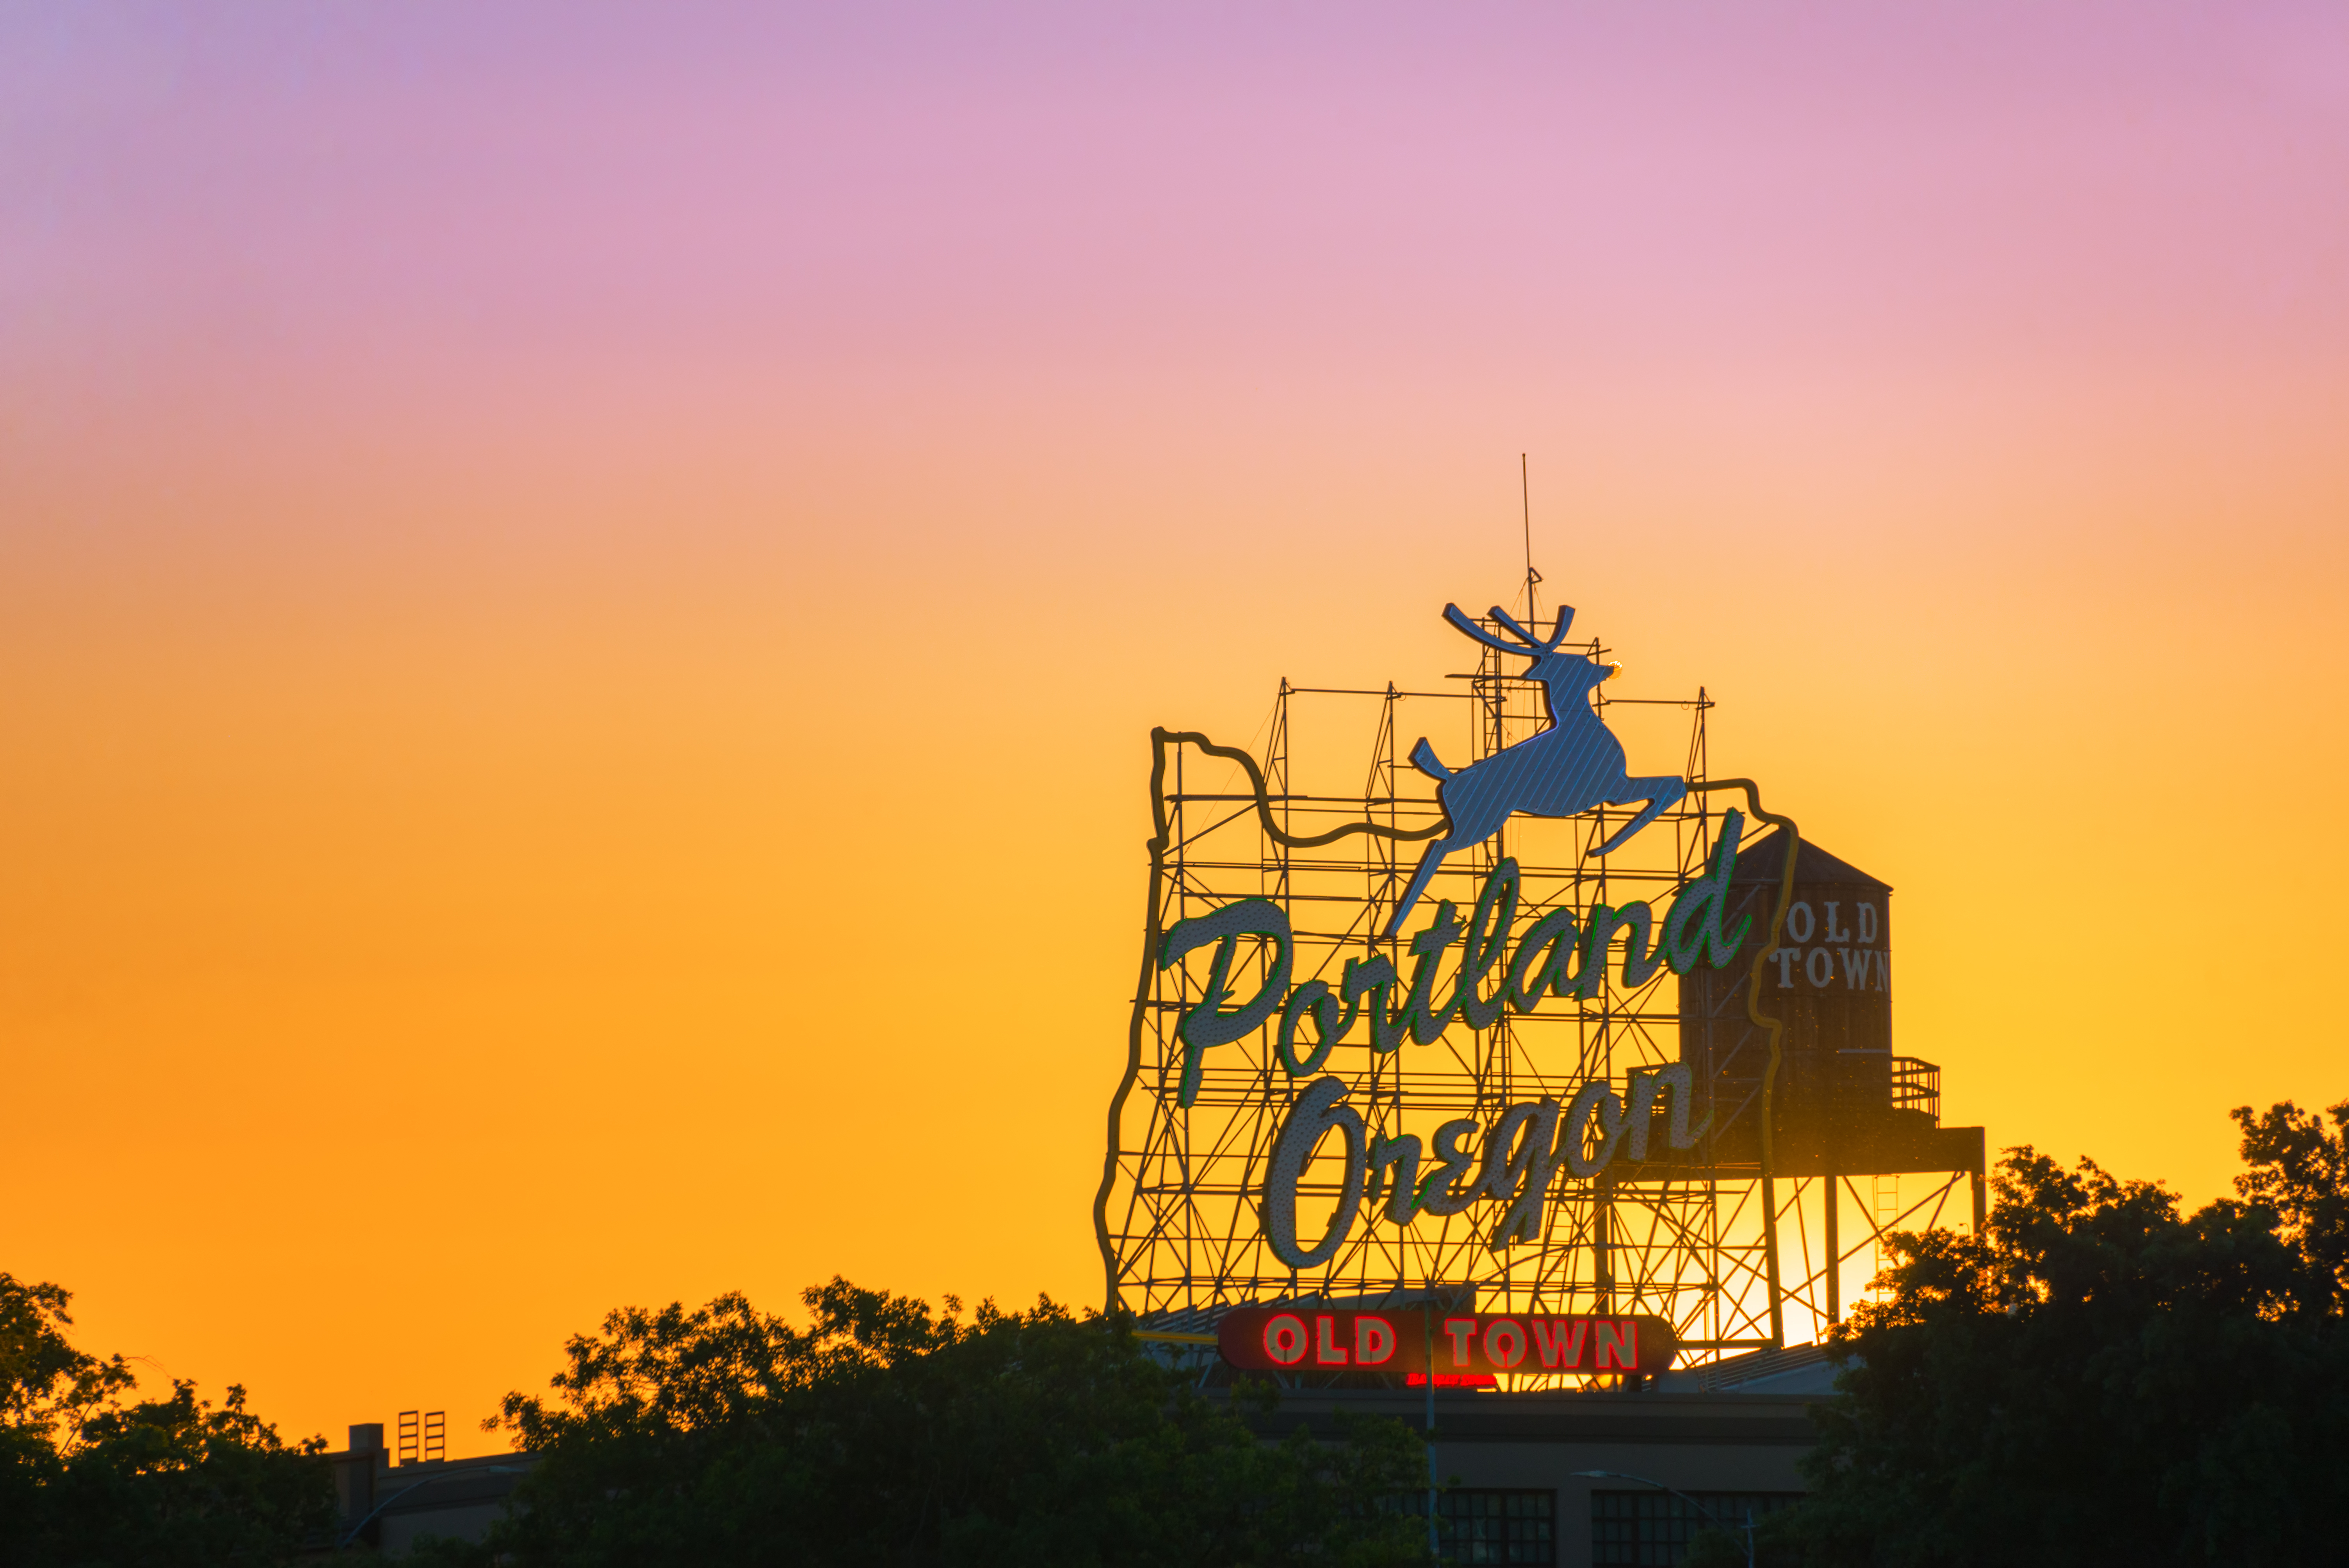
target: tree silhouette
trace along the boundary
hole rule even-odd
[[[287,1562],[333,1522],[334,1491],[319,1437],[288,1447],[271,1426],[244,1410],[244,1388],[232,1385],[221,1409],[197,1398],[193,1384],[175,1379],[168,1398],[129,1402],[138,1379],[119,1355],[102,1361],[69,1344],[69,1293],[54,1284],[26,1284],[0,1273],[0,1553],[4,1568],[90,1568],[117,1564],[172,1568]]]
[[[2349,1286],[2341,1261],[2349,1170],[2340,1130],[2349,1104],[2333,1108],[2334,1132],[2286,1101],[2261,1116],[2238,1109],[2248,1170],[2234,1198],[2181,1214],[2177,1197],[2154,1182],[2118,1181],[2088,1160],[2069,1170],[2026,1146],[2010,1150],[1995,1175],[1997,1202],[1982,1238],[1932,1232],[1898,1236],[1886,1299],[1862,1305],[1833,1336],[1843,1397],[1820,1411],[1822,1440],[1806,1463],[1816,1491],[1764,1532],[1780,1558],[1835,1565],[2299,1563],[2336,1561],[2349,1534]],[[1711,1542],[1698,1561],[1730,1562],[1726,1542]]]
[[[1424,1526],[1380,1504],[1424,1482],[1424,1452],[1416,1435],[1393,1421],[1362,1424],[1342,1444],[1321,1446],[1301,1432],[1279,1445],[1262,1443],[1228,1403],[1202,1398],[1147,1352],[1123,1320],[1077,1317],[1046,1298],[1024,1315],[983,1303],[968,1322],[952,1297],[943,1310],[835,1280],[803,1295],[814,1322],[803,1331],[730,1294],[700,1307],[615,1311],[598,1334],[574,1336],[548,1398],[510,1394],[494,1420],[541,1459],[517,1499],[524,1507],[477,1547],[440,1547],[442,1561],[528,1565],[892,1564],[1376,1564],[1422,1561]]]

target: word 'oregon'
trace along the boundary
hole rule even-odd
[[[1351,1233],[1365,1201],[1392,1223],[1406,1224],[1422,1213],[1441,1217],[1459,1214],[1482,1199],[1506,1205],[1488,1243],[1492,1250],[1541,1238],[1547,1192],[1560,1171],[1583,1179],[1598,1176],[1620,1151],[1632,1162],[1647,1161],[1661,1094],[1671,1089],[1667,1140],[1674,1150],[1693,1148],[1710,1125],[1690,1126],[1694,1074],[1687,1063],[1672,1063],[1632,1073],[1629,1108],[1604,1079],[1585,1083],[1568,1107],[1550,1098],[1507,1107],[1474,1153],[1464,1144],[1479,1131],[1473,1119],[1447,1120],[1433,1131],[1433,1166],[1421,1171],[1428,1149],[1416,1134],[1371,1135],[1361,1114],[1343,1102],[1349,1087],[1336,1076],[1319,1078],[1299,1096],[1274,1144],[1262,1187],[1260,1212],[1264,1235],[1276,1256],[1291,1270],[1316,1268],[1330,1261]],[[1309,1249],[1297,1237],[1299,1183],[1322,1139],[1334,1131],[1342,1142],[1343,1186],[1323,1238]]]

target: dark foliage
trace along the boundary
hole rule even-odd
[[[1420,1439],[1396,1422],[1365,1423],[1340,1445],[1261,1443],[1227,1403],[1196,1396],[1149,1356],[1123,1322],[1075,1317],[1046,1299],[1024,1315],[983,1305],[968,1324],[950,1297],[944,1311],[835,1281],[805,1294],[814,1323],[802,1331],[730,1294],[701,1308],[615,1312],[598,1335],[574,1337],[550,1400],[510,1394],[497,1420],[539,1458],[515,1514],[478,1548],[441,1548],[442,1560],[574,1568],[792,1564],[1373,1564],[1420,1561],[1423,1526],[1377,1508],[1380,1498],[1413,1489],[1425,1471]]]
[[[2248,1170],[2232,1199],[2182,1215],[2176,1197],[2154,1183],[2117,1181],[2088,1161],[2071,1171],[2025,1147],[2001,1161],[1988,1233],[1978,1240],[1941,1231],[1900,1236],[1888,1298],[1861,1306],[1833,1338],[1845,1398],[1822,1411],[1823,1439],[1808,1463],[1815,1496],[1763,1532],[1773,1560],[1838,1565],[2307,1563],[2340,1562],[2349,1544],[2349,1332],[2344,1332],[2344,1217],[2349,1174],[2341,1130],[2349,1104],[2333,1108],[2334,1132],[2287,1102],[2261,1116],[2239,1109]]]
[[[2243,1131],[2242,1153],[2250,1170],[2235,1182],[2243,1199],[2277,1213],[2286,1239],[2299,1249],[2314,1270],[2330,1274],[2335,1291],[2349,1295],[2349,1100],[2329,1108],[2334,1129],[2328,1135],[2321,1114],[2302,1113],[2288,1100],[2258,1116],[2247,1106],[2231,1113]]]
[[[103,1362],[69,1344],[68,1293],[51,1284],[26,1284],[0,1273],[0,1563],[8,1568],[171,1568],[285,1563],[333,1520],[333,1489],[317,1438],[289,1448],[270,1426],[244,1410],[244,1389],[232,1386],[221,1409],[197,1398],[191,1383],[175,1381],[169,1398],[128,1403],[137,1379],[119,1356]]]

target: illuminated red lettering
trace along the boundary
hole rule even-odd
[[[1536,1319],[1532,1319],[1531,1327],[1541,1367],[1571,1368],[1579,1366],[1588,1326],[1586,1320]]]
[[[1295,1365],[1304,1357],[1308,1346],[1307,1331],[1301,1319],[1292,1315],[1283,1314],[1270,1318],[1265,1325],[1262,1340],[1265,1352],[1275,1363],[1286,1366]]]
[[[1354,1359],[1358,1366],[1374,1366],[1383,1364],[1392,1357],[1397,1344],[1396,1331],[1389,1321],[1378,1316],[1364,1315],[1354,1319]]]
[[[1477,1329],[1477,1321],[1473,1317],[1446,1318],[1444,1325],[1444,1330],[1453,1341],[1453,1365],[1456,1369],[1470,1365],[1472,1343]]]
[[[1637,1319],[1627,1318],[1611,1323],[1601,1320],[1597,1326],[1597,1364],[1599,1370],[1635,1370],[1639,1362]]]
[[[1334,1317],[1330,1315],[1319,1315],[1316,1319],[1316,1336],[1315,1357],[1317,1365],[1326,1366],[1345,1365],[1349,1359],[1347,1352],[1336,1345],[1334,1330]]]
[[[1515,1368],[1524,1358],[1526,1351],[1526,1337],[1523,1326],[1512,1319],[1499,1318],[1488,1325],[1484,1335],[1484,1349],[1488,1361],[1504,1369]]]

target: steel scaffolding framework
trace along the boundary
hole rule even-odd
[[[1247,1302],[1473,1286],[1483,1311],[1660,1315],[1675,1325],[1688,1362],[1813,1337],[1869,1277],[1884,1233],[1945,1223],[1969,1172],[1935,1173],[1888,1208],[1841,1175],[1788,1179],[1715,1158],[1709,1137],[1671,1172],[1555,1182],[1539,1239],[1496,1250],[1488,1244],[1499,1205],[1392,1225],[1370,1201],[1341,1251],[1321,1269],[1293,1273],[1272,1255],[1259,1224],[1260,1189],[1274,1140],[1302,1080],[1277,1063],[1272,1026],[1206,1053],[1194,1105],[1177,1104],[1185,1050],[1174,1036],[1181,1012],[1199,998],[1203,965],[1145,966],[1134,1018],[1136,1062],[1112,1110],[1109,1153],[1095,1217],[1112,1303],[1143,1314],[1195,1311]],[[1416,862],[1419,842],[1358,833],[1313,849],[1287,846],[1265,830],[1267,815],[1292,840],[1364,821],[1403,835],[1442,821],[1433,787],[1403,760],[1413,705],[1465,717],[1467,762],[1532,736],[1547,724],[1537,683],[1506,672],[1490,648],[1447,692],[1278,686],[1260,760],[1265,811],[1246,767],[1202,749],[1205,738],[1160,734],[1156,812],[1164,829],[1151,893],[1151,934],[1241,899],[1266,898],[1288,909],[1295,937],[1293,981],[1336,980],[1346,958],[1381,953],[1409,975],[1408,937],[1377,940]],[[1337,1074],[1374,1135],[1419,1134],[1460,1116],[1489,1128],[1507,1106],[1546,1097],[1568,1103],[1586,1082],[1603,1078],[1628,1099],[1632,1075],[1681,1060],[1678,980],[1661,966],[1647,983],[1627,990],[1617,969],[1589,998],[1556,999],[1475,1031],[1455,1018],[1434,1043],[1380,1053],[1350,1037],[1316,1074]],[[1608,856],[1591,852],[1635,812],[1610,806],[1562,820],[1514,817],[1493,840],[1445,861],[1422,908],[1445,898],[1464,908],[1504,854],[1520,865],[1519,929],[1549,909],[1572,909],[1579,930],[1594,906],[1649,899],[1660,915],[1673,891],[1706,865],[1723,811],[1706,787],[1708,699],[1609,698],[1600,687],[1598,706],[1640,705],[1686,712],[1688,797]],[[1370,755],[1361,794],[1311,793],[1299,787],[1292,729],[1329,730],[1336,710],[1369,704]],[[1299,1182],[1299,1233],[1319,1235],[1343,1185],[1337,1140],[1327,1140]],[[1230,983],[1237,998],[1262,985],[1270,954],[1259,944]],[[1848,1189],[1863,1224],[1841,1224],[1851,1206],[1829,1201],[1837,1181]],[[1604,661],[1605,646],[1568,645]]]

